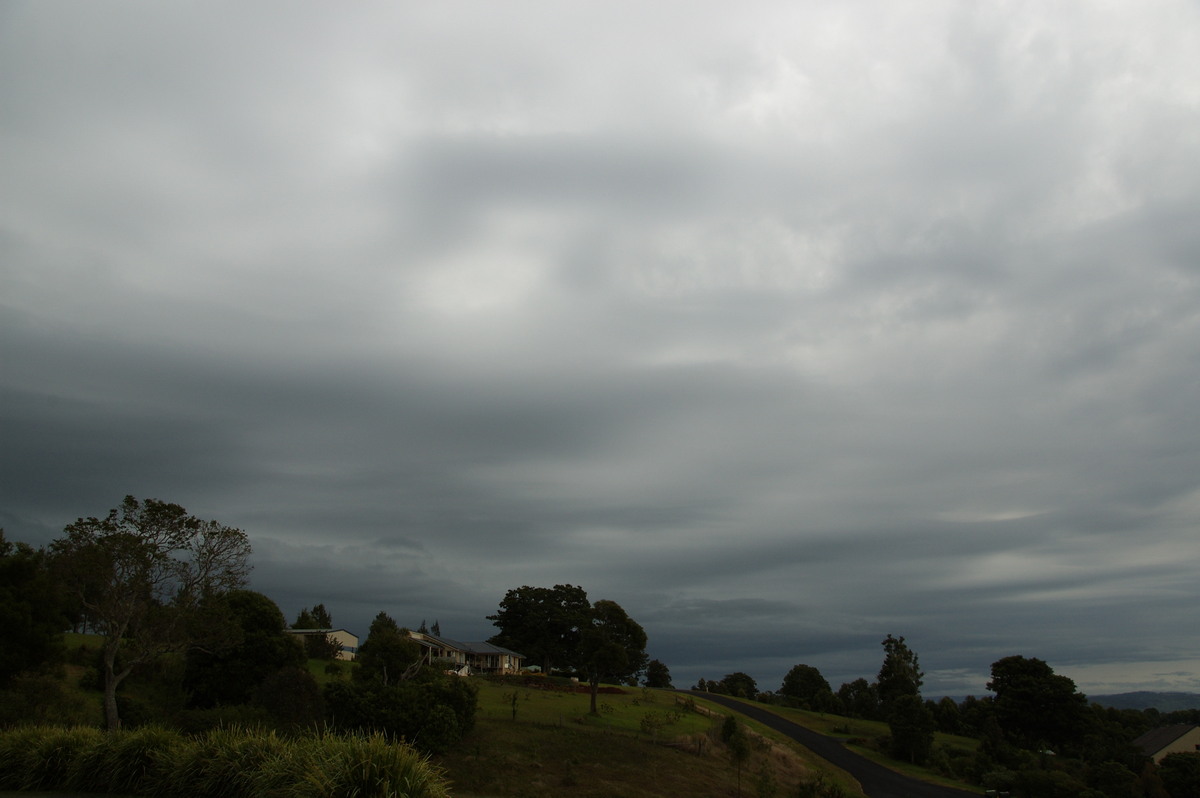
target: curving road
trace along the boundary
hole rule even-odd
[[[680,691],[723,705],[786,735],[857,779],[868,798],[965,798],[969,796],[979,797],[981,792],[971,792],[925,783],[888,769],[849,750],[838,740],[812,731],[756,706],[702,691]]]

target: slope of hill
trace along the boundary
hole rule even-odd
[[[1200,694],[1184,692],[1166,692],[1138,691],[1118,694],[1089,696],[1089,701],[1106,707],[1141,710],[1153,708],[1165,712],[1200,708]]]

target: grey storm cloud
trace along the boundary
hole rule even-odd
[[[0,519],[9,537],[45,544],[78,516],[101,514],[127,494],[166,499],[247,530],[256,551],[252,583],[292,614],[319,601],[359,633],[381,609],[407,624],[436,620],[457,638],[484,638],[504,591],[525,584],[575,583],[630,610],[680,684],[745,670],[770,689],[797,661],[816,665],[835,684],[876,672],[885,634],[905,634],[927,670],[927,693],[982,693],[990,663],[1010,653],[1041,657],[1089,690],[1200,687],[1200,651],[1184,632],[1195,622],[1200,486],[1200,239],[1194,220],[1198,191],[1196,8],[1159,0],[1135,7],[748,3],[573,6],[553,3],[323,6],[316,4],[5,4],[0,14]]]

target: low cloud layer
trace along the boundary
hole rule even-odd
[[[248,531],[255,549],[254,583],[289,614],[323,601],[338,623],[361,633],[380,609],[409,625],[437,619],[449,636],[481,640],[506,589],[575,583],[638,618],[680,686],[740,669],[773,690],[793,663],[812,663],[836,684],[877,672],[885,634],[905,635],[927,671],[926,693],[982,694],[991,662],[1013,653],[1041,657],[1091,691],[1200,688],[1195,564],[1200,553],[1200,306],[1198,12],[1190,3],[977,7],[958,4],[661,5],[453,4],[434,7],[119,3],[98,7],[13,2],[0,11],[0,516],[8,537],[44,544],[78,516],[100,515],[128,494],[166,499]]]

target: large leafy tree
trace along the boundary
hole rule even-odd
[[[5,687],[18,672],[35,669],[48,662],[53,662],[60,654],[63,629],[67,623],[64,605],[48,570],[45,554],[24,543],[10,543],[5,539],[4,531],[0,528],[0,629],[4,630],[4,645],[0,646],[0,688]]]
[[[250,544],[241,530],[189,515],[183,507],[151,498],[142,502],[128,495],[119,507],[112,509],[105,518],[81,518],[65,528],[63,537],[50,544],[57,568],[91,628],[104,637],[102,657],[104,668],[104,709],[109,729],[121,727],[116,697],[118,686],[137,666],[151,661],[165,653],[202,646],[215,631],[199,621],[204,600],[243,586],[249,571]]]
[[[590,712],[597,714],[597,695],[600,681],[606,681],[636,684],[637,675],[645,669],[647,660],[646,652],[647,636],[643,628],[629,616],[619,604],[610,600],[599,600],[593,605],[588,622],[581,633],[580,652],[580,663],[589,680],[591,687]]]
[[[808,708],[813,708],[822,701],[828,703],[826,696],[833,694],[830,685],[817,668],[806,664],[797,664],[791,668],[785,676],[778,692],[799,705]]]
[[[262,683],[282,669],[304,667],[305,661],[304,650],[285,630],[285,619],[277,605],[264,594],[248,590],[239,590],[206,600],[206,609],[213,615],[224,619],[229,624],[230,646],[210,649],[193,649],[187,653],[184,681],[191,706],[205,708],[220,705],[249,703]]]
[[[544,672],[549,673],[555,665],[571,667],[577,665],[582,630],[591,623],[591,605],[585,591],[579,586],[560,584],[550,588],[525,586],[507,591],[496,614],[487,616],[501,631],[489,639],[490,643],[519,652],[532,661],[540,663]]]
[[[869,683],[866,679],[861,677],[851,682],[842,684],[837,693],[845,712],[851,716],[866,719],[876,719],[879,715],[879,705],[878,688],[876,684]]]
[[[1067,677],[1056,674],[1048,664],[1039,659],[1016,655],[1003,658],[992,664],[991,675],[987,688],[995,693],[993,704],[996,722],[1007,741],[1018,747],[1032,750],[1053,749],[1060,752],[1071,750],[1081,744],[1090,720],[1086,696],[1078,692],[1073,681]]]

